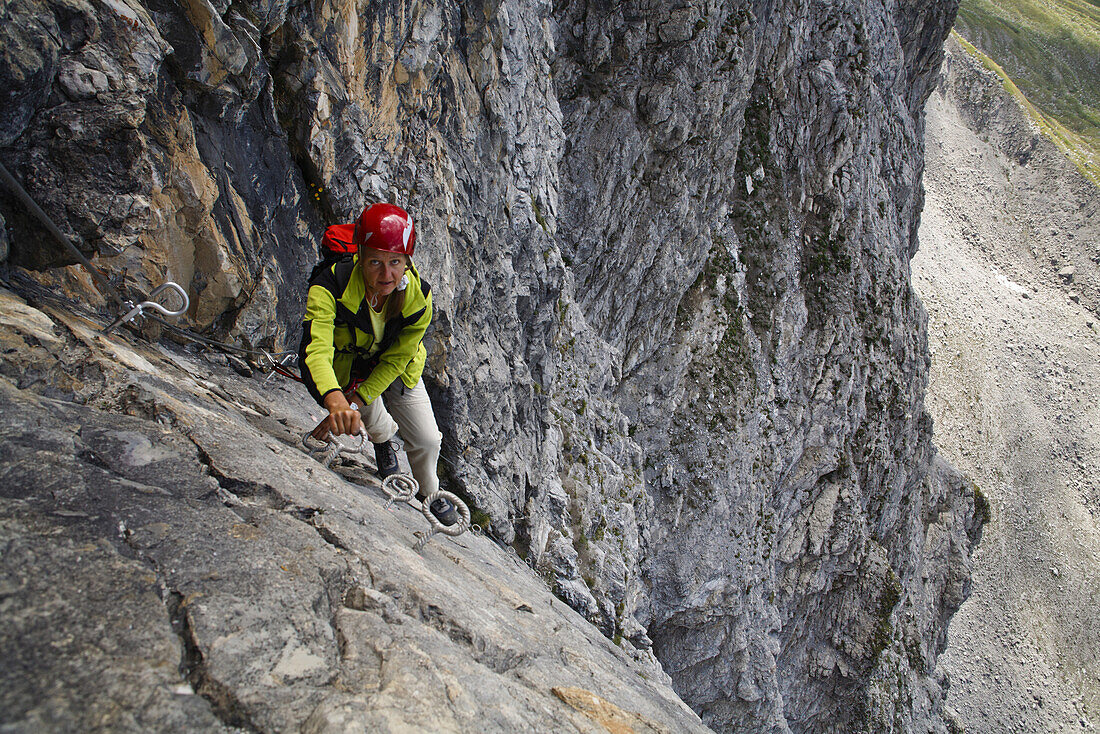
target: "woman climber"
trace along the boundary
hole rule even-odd
[[[313,438],[324,439],[327,433],[356,435],[364,430],[374,446],[379,475],[384,478],[399,471],[393,436],[400,431],[421,499],[438,490],[436,468],[442,440],[422,378],[426,355],[422,340],[432,317],[432,293],[412,262],[416,232],[411,217],[402,207],[380,202],[367,208],[356,221],[353,238],[358,254],[316,269],[310,280],[299,360],[303,380],[313,397],[330,413],[313,432]]]

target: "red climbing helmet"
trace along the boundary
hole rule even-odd
[[[365,209],[356,222],[353,240],[359,251],[366,248],[413,256],[415,244],[415,229],[411,216],[401,207],[386,203],[376,203]]]

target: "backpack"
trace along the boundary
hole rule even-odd
[[[333,261],[357,253],[357,247],[353,240],[354,231],[356,224],[340,224],[327,227],[323,235],[320,251],[323,260]]]
[[[334,224],[325,229],[319,249],[321,260],[313,269],[309,279],[312,282],[317,274],[322,270],[328,269],[334,263],[346,259],[357,253],[357,247],[353,240],[353,236],[356,224]]]

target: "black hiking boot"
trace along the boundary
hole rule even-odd
[[[444,497],[439,497],[430,504],[429,509],[439,522],[445,526],[451,526],[458,522],[460,518],[456,508],[454,504]]]
[[[391,440],[379,443],[373,443],[374,448],[378,475],[382,480],[400,471],[394,443]]]

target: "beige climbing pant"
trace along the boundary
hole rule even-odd
[[[421,380],[412,388],[407,387],[399,377],[381,395],[370,404],[359,408],[364,427],[371,442],[378,443],[389,440],[399,431],[401,436],[413,475],[419,485],[418,495],[423,497],[438,490],[439,484],[436,472],[441,446],[442,436],[437,426],[429,397]]]

